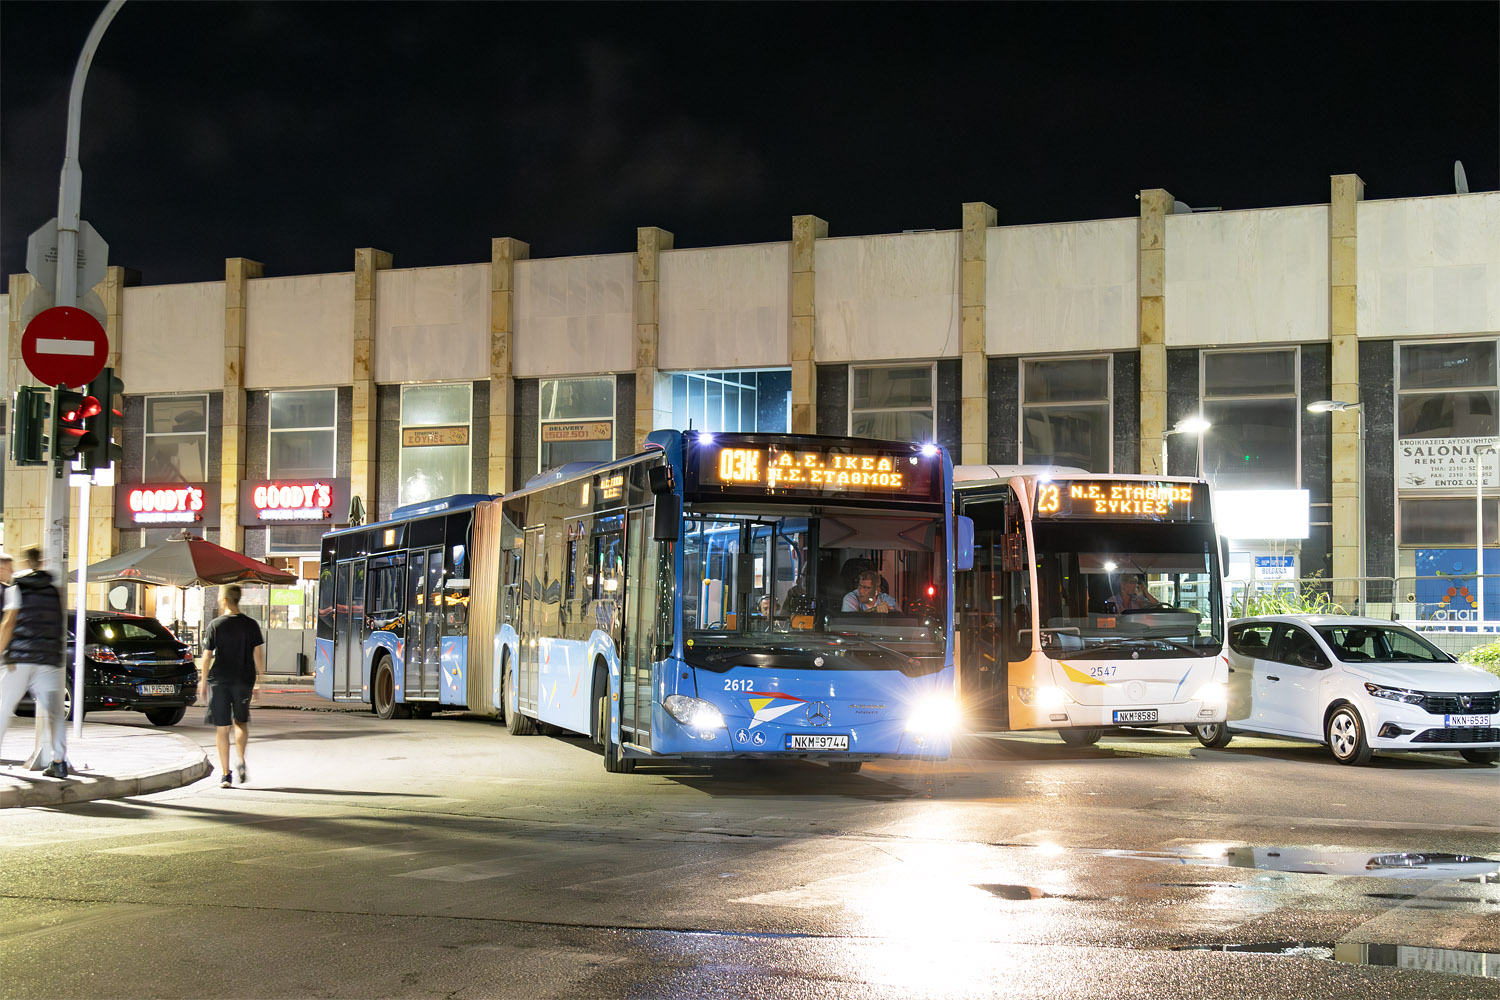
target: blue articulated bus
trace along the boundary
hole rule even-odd
[[[548,472],[497,503],[477,504],[472,532],[476,555],[471,618],[478,619],[482,597],[478,552],[498,545],[494,696],[512,734],[532,734],[540,722],[594,738],[610,771],[631,771],[638,761],[806,757],[851,773],[875,757],[945,759],[957,721],[953,623],[954,567],[972,545],[967,519],[953,517],[951,458],[938,446],[819,436],[659,431],[649,435],[644,452],[615,462]]]

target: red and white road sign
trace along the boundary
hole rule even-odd
[[[29,371],[41,382],[47,385],[82,386],[94,379],[104,368],[108,350],[108,340],[106,332],[98,320],[84,310],[71,307],[53,307],[38,314],[25,328],[21,344],[23,359]]]

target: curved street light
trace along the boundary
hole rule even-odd
[[[1195,434],[1200,435],[1212,427],[1212,423],[1200,415],[1196,415],[1182,420],[1171,430],[1164,431],[1162,437],[1162,453],[1161,472],[1163,476],[1168,475],[1168,439],[1171,435],[1182,434]],[[1195,475],[1197,472],[1197,464],[1195,460]]]

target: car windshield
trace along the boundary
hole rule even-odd
[[[944,642],[944,611],[947,605],[942,522],[934,515],[799,510],[795,512],[686,512],[682,539],[684,627],[696,651],[727,648],[794,651],[862,647],[878,650],[901,647],[903,657],[874,657],[882,661],[941,654]]]
[[[1032,528],[1037,558],[1038,618],[1043,651],[1053,658],[1157,657],[1162,658],[1212,655],[1222,648],[1223,616],[1214,533],[1205,525],[1038,521]]]
[[[1453,658],[1408,628],[1399,626],[1361,625],[1325,625],[1314,627],[1342,662],[1428,663],[1451,663]]]

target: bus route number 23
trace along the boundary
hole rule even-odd
[[[1036,511],[1040,514],[1057,513],[1060,509],[1060,487],[1054,484],[1043,484],[1038,486]]]

